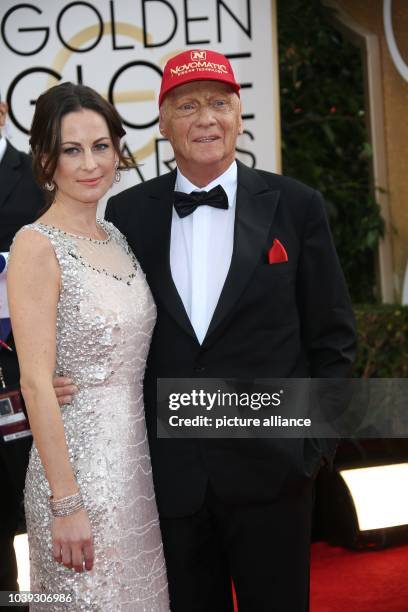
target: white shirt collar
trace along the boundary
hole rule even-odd
[[[0,136],[0,163],[1,163],[5,153],[7,146],[7,142],[6,138]]]
[[[175,189],[184,193],[190,193],[193,191],[201,191],[203,190],[208,191],[218,185],[221,185],[225,191],[228,197],[229,208],[235,205],[237,185],[237,165],[235,159],[226,171],[207,185],[201,188],[196,186],[185,177],[177,167],[177,176]]]

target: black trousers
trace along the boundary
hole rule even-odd
[[[168,574],[171,608],[172,612],[233,612],[231,578],[234,582],[240,612],[307,612],[309,608],[310,539],[313,498],[313,487],[312,482],[298,494],[278,499],[271,504],[253,505],[239,505],[227,504],[220,500],[209,485],[203,506],[195,515],[179,518],[160,518]]]
[[[18,495],[11,481],[7,471],[7,467],[0,454],[0,481],[2,501],[0,505],[0,590],[18,590],[17,579],[17,570],[16,559],[13,544],[14,537],[17,529],[18,519],[18,510],[22,495],[22,492]]]
[[[32,441],[31,436],[6,443],[0,442],[0,564],[0,590],[18,590],[17,579],[17,569],[13,543],[14,538],[21,519],[22,504],[25,475]]]

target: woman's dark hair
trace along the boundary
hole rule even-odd
[[[61,139],[61,125],[62,119],[66,114],[86,109],[94,111],[103,117],[107,124],[114,148],[119,158],[120,167],[130,167],[130,161],[120,152],[120,139],[126,133],[122,125],[120,117],[114,106],[107,101],[93,89],[84,85],[76,85],[70,82],[65,82],[49,89],[38,98],[36,105],[30,133],[30,143],[33,160],[33,170],[36,181],[42,187],[48,182],[52,181],[57,165],[60,153]],[[53,192],[46,191],[47,206],[41,211],[42,215],[50,206],[54,198]]]

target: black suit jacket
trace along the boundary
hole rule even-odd
[[[199,509],[209,479],[218,494],[226,501],[247,503],[271,500],[284,492],[299,490],[316,472],[322,456],[331,454],[331,443],[291,440],[169,440],[156,438],[156,377],[230,377],[235,378],[348,377],[354,356],[355,337],[354,322],[348,293],[332,240],[321,195],[293,179],[249,168],[238,162],[238,184],[232,261],[221,295],[203,343],[199,344],[171,276],[169,253],[173,194],[176,176],[173,172],[131,188],[109,200],[106,215],[126,236],[146,275],[158,307],[158,317],[151,344],[145,379],[146,413],[157,499],[160,512],[165,516],[185,515]],[[286,247],[288,262],[271,265],[267,264],[267,253],[275,237]]]
[[[3,159],[0,164],[0,252],[7,252],[17,231],[24,225],[33,222],[45,204],[44,196],[41,190],[36,184],[33,176],[31,158],[26,154],[15,149],[8,141],[7,146]],[[1,349],[0,354],[0,363],[3,368],[4,375],[7,385],[14,386],[18,384],[19,378],[18,364],[16,355]],[[13,339],[9,337],[8,342],[14,346]]]
[[[8,251],[15,234],[22,226],[35,220],[45,203],[42,191],[36,184],[33,176],[30,157],[14,148],[8,141],[7,146],[3,159],[0,164],[0,252]],[[0,488],[2,492],[1,517],[2,535],[8,531],[12,538],[18,520],[17,511],[22,495],[29,450],[31,445],[31,438],[25,438],[5,443],[0,435]],[[18,386],[19,378],[19,372],[16,352],[11,353],[4,349],[0,349],[0,362],[7,386],[14,388]],[[12,333],[7,339],[8,344],[14,347]]]
[[[33,222],[39,215],[39,211],[45,205],[44,195],[33,178],[31,157],[15,148],[7,141],[7,147],[3,158],[0,164],[0,251],[8,251],[15,234],[23,225]]]

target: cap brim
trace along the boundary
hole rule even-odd
[[[164,91],[160,93],[159,102],[159,108],[167,94],[169,93],[178,87],[182,86],[182,85],[197,81],[205,81],[220,82],[230,86],[233,91],[238,95],[240,91],[240,85],[237,83],[233,83],[227,79],[210,77],[202,77],[198,78],[192,74],[191,77],[186,77],[183,81],[179,83],[175,83],[169,87]]]

